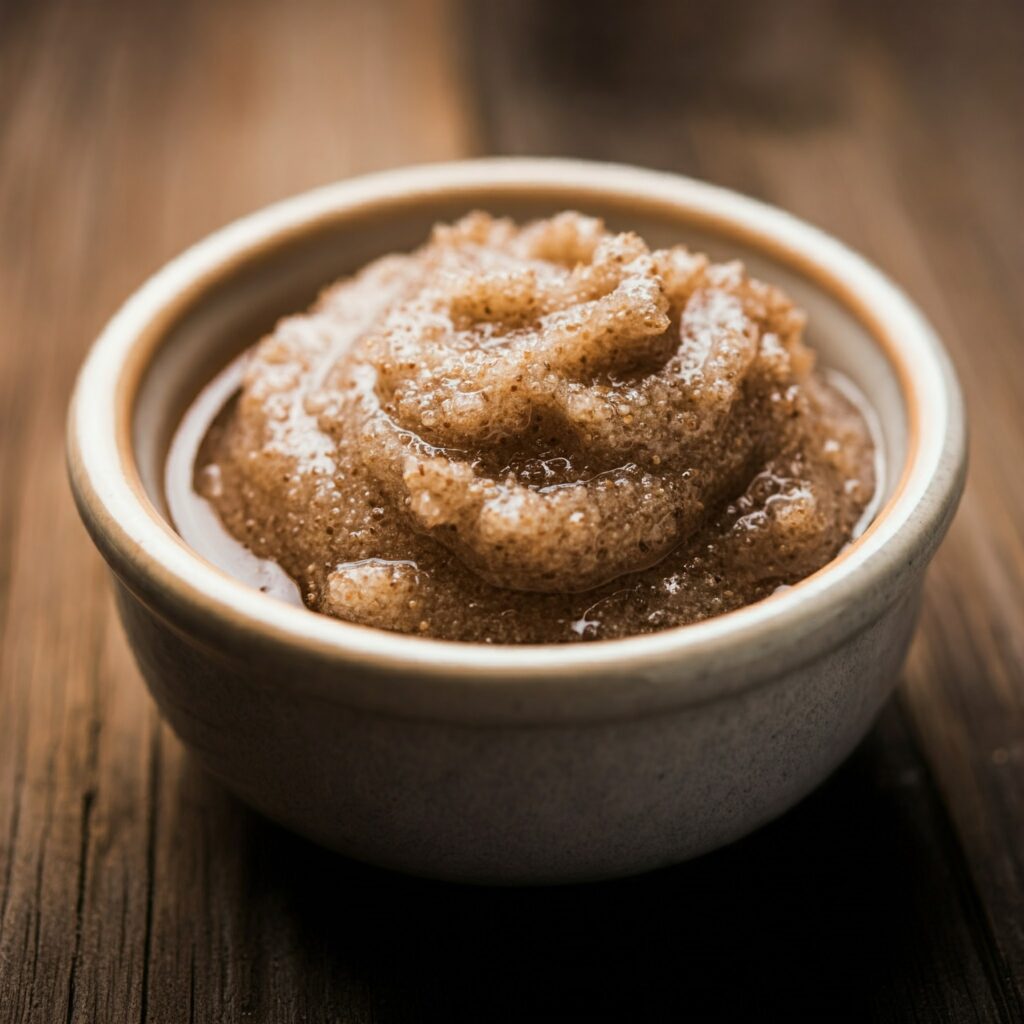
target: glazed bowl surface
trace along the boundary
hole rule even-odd
[[[84,522],[113,573],[121,618],[146,682],[167,720],[204,766],[244,800],[290,828],[360,860],[431,877],[486,883],[583,881],[625,875],[684,860],[734,840],[795,804],[835,768],[863,736],[894,685],[912,633],[925,568],[955,513],[966,469],[961,392],[933,328],[890,280],[844,245],[782,211],[691,179],[627,167],[558,160],[492,159],[405,169],[339,183],[269,207],[208,237],[163,268],[130,298],[98,338],[81,372],[69,414],[68,451],[72,487]],[[224,574],[185,545],[170,523],[163,484],[167,448],[183,411],[205,382],[286,314],[306,307],[321,287],[381,254],[415,248],[438,220],[451,220],[476,207],[526,220],[571,207],[640,233],[654,245],[685,243],[718,259],[737,257],[757,276],[783,287],[809,314],[808,336],[822,363],[845,374],[864,392],[876,413],[883,466],[881,508],[869,528],[827,567],[776,597],[705,622],[642,637],[584,644],[510,647],[429,640],[345,623],[285,604]]]

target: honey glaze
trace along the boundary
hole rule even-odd
[[[634,234],[610,234],[599,220],[568,213],[521,227],[480,213],[440,228],[417,253],[386,257],[327,289],[309,312],[288,318],[206,387],[182,420],[167,464],[167,496],[175,527],[194,549],[222,569],[276,596],[349,621],[428,636],[484,642],[569,642],[622,637],[694,622],[756,601],[811,574],[832,559],[873,516],[880,470],[871,414],[851,381],[818,369],[802,338],[804,317],[779,290],[750,278],[738,263],[714,264],[682,247],[652,251]]]

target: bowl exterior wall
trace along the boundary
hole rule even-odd
[[[764,683],[724,698],[623,720],[549,724],[468,724],[380,714],[309,693],[295,677],[318,668],[291,660],[286,666],[254,658],[246,650],[212,649],[185,635],[119,584],[118,605],[129,640],[152,695],[178,735],[207,769],[243,800],[282,824],[317,842],[362,861],[427,877],[464,882],[509,884],[580,882],[627,875],[686,860],[737,839],[791,807],[824,779],[852,750],[868,729],[896,681],[913,629],[921,586],[917,575],[878,619],[831,652]]]

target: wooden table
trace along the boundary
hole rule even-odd
[[[593,1],[570,12],[539,0],[497,3],[395,2],[0,2],[0,1021],[382,1021],[812,1019],[1021,1022],[1024,1018],[1024,10],[1018,0],[760,4]],[[158,718],[120,636],[103,567],[78,523],[63,475],[62,430],[67,395],[86,346],[120,299],[172,254],[225,221],[286,194],[372,168],[491,152],[582,155],[677,169],[780,203],[845,238],[905,284],[947,339],[969,398],[973,432],[971,482],[958,519],[932,571],[920,630],[900,689],[868,741],[828,785],[787,817],[738,845],[692,864],[617,884],[563,890],[477,891],[394,878],[324,853],[257,818],[199,773]]]

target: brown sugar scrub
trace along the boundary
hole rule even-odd
[[[818,370],[802,338],[805,317],[780,290],[749,277],[739,263],[716,264],[680,246],[652,251],[635,233],[610,234],[601,221],[570,212],[523,226],[475,212],[452,226],[440,226],[417,253],[384,257],[327,289],[308,312],[287,318],[203,393],[183,421],[169,461],[168,492],[176,526],[197,550],[255,584],[285,595],[290,576],[307,607],[352,622],[444,639],[506,643],[544,643],[617,638],[687,624],[747,605],[813,573],[835,557],[869,517],[876,488],[876,453],[863,404],[847,382]]]

